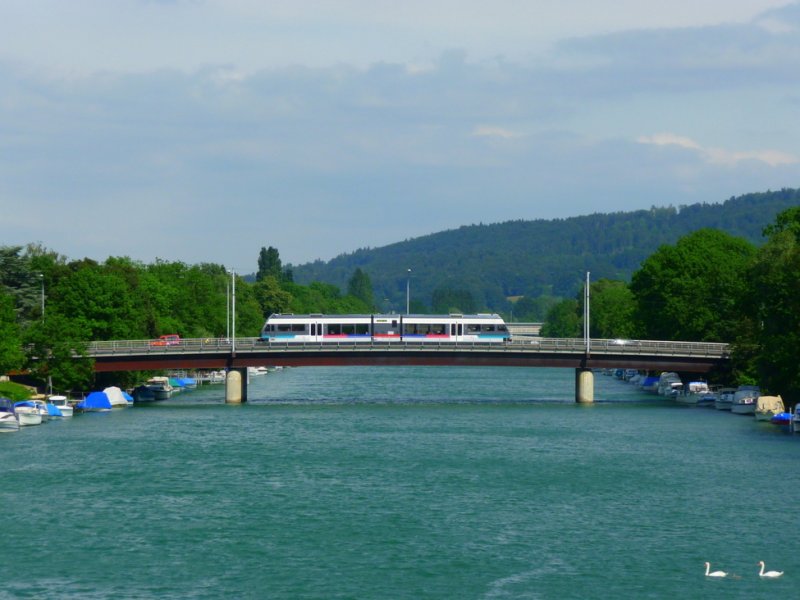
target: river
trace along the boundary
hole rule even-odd
[[[398,367],[287,369],[251,380],[247,405],[225,406],[223,386],[207,386],[161,403],[100,414],[86,414],[1,436],[0,598],[335,598],[348,599],[764,598],[795,597],[800,569],[794,501],[799,487],[800,439],[770,424],[709,409],[688,408],[639,392],[621,380],[595,375],[595,405],[575,405],[573,369]],[[787,574],[769,582],[758,577],[758,560]],[[735,576],[720,580],[704,578],[704,561]]]

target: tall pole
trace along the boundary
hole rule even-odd
[[[229,341],[230,339],[230,282],[226,281],[226,340]]]
[[[589,304],[590,300],[590,272],[587,271],[584,295],[584,332],[586,352],[587,356],[590,354],[590,308]]]
[[[410,281],[411,273],[412,269],[408,268],[407,273],[407,290],[406,315],[410,314]]]
[[[45,296],[44,279],[44,275],[40,272],[39,276],[41,283],[41,315],[42,321],[44,321],[45,315]]]
[[[235,324],[236,322],[235,318],[236,314],[235,311],[236,301],[235,272],[231,269],[231,283],[232,289],[231,312],[231,322],[232,336],[231,340],[232,348],[232,353],[235,353],[235,339],[236,333]]]

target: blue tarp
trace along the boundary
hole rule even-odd
[[[182,387],[189,387],[196,386],[196,380],[192,378],[177,378],[178,382],[180,383]]]
[[[0,411],[9,412],[13,412],[14,404],[12,400],[4,397],[0,397]]]
[[[111,409],[111,403],[106,393],[97,391],[99,392],[92,392],[81,402],[76,405],[76,407],[84,410],[99,409]]]
[[[50,403],[46,403],[47,411],[48,411],[48,415],[51,416],[63,417],[63,415],[59,408],[54,405],[55,404]]]
[[[124,391],[122,391],[122,394],[126,401],[130,402],[128,403],[132,403],[134,402],[134,398],[131,395]]]

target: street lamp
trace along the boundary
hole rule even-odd
[[[38,274],[41,284],[41,315],[42,321],[44,321],[45,313],[45,296],[44,279],[44,275],[41,273]]]
[[[410,314],[410,282],[411,272],[412,272],[411,268],[408,268],[407,273],[407,290],[406,315]]]
[[[233,355],[235,352],[235,337],[236,333],[235,326],[235,308],[236,302],[235,271],[230,269],[231,277],[231,327],[231,351]]]

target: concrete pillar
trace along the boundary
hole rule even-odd
[[[577,403],[594,403],[593,384],[593,373],[591,369],[581,368],[577,368],[575,371],[575,398]]]
[[[231,404],[239,404],[247,401],[247,383],[246,372],[242,369],[232,369],[228,371],[226,379],[226,391],[225,402]]]

